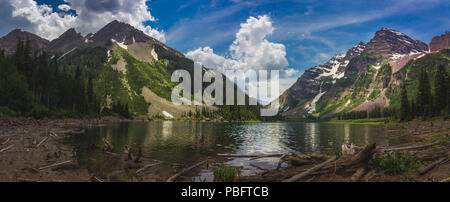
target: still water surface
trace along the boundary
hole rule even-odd
[[[247,154],[290,153],[333,152],[344,143],[350,143],[361,146],[375,142],[379,145],[387,145],[384,127],[376,125],[356,125],[313,123],[210,123],[188,122],[145,122],[123,123],[87,129],[85,135],[75,136],[68,142],[77,147],[81,159],[94,158],[98,153],[88,150],[91,145],[103,145],[102,138],[106,137],[117,150],[114,152],[122,152],[125,145],[135,148],[141,148],[145,157],[162,161],[169,164],[177,164],[192,165],[207,158],[216,158],[217,153]],[[276,168],[277,158],[269,158],[249,161],[249,159],[235,158],[230,160],[226,163],[235,166],[243,166],[242,175],[249,175],[254,174],[259,171],[249,164],[270,169]],[[105,161],[80,161],[81,164],[105,164]],[[200,177],[209,179],[212,173],[199,173]],[[94,167],[102,167],[111,166],[111,161],[106,165],[97,165]]]

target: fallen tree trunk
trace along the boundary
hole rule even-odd
[[[49,137],[44,138],[41,142],[40,141],[36,147],[37,148],[46,141]]]
[[[281,181],[284,182],[293,182],[298,180],[318,170],[328,164],[336,160],[338,158],[335,156],[332,158],[331,158],[328,160],[304,172],[294,176],[288,179]]]
[[[10,141],[10,138],[9,138],[2,143],[0,144],[3,145],[4,145]]]
[[[166,182],[172,182],[177,178],[183,174],[201,165],[203,165],[203,164],[208,162],[208,160],[204,160],[204,161],[198,163],[188,168],[184,169],[180,172],[176,174],[169,178]]]
[[[162,164],[162,162],[156,162],[158,163],[149,164],[143,167],[136,171],[135,175],[136,175],[141,172],[151,167],[156,166]]]
[[[12,148],[14,145],[11,145],[7,147],[0,150],[0,153],[4,152]]]
[[[372,178],[376,176],[376,172],[377,171],[374,170],[370,171],[364,176],[362,180],[365,182],[369,182]]]
[[[285,154],[243,154],[245,155],[237,154],[217,154],[217,156],[221,157],[225,157],[242,158],[253,158],[252,160],[261,158],[276,157],[280,157],[284,155]]]
[[[414,149],[422,149],[434,146],[440,144],[438,143],[431,143],[433,144],[421,145],[409,146],[405,147],[391,148],[380,148],[380,150],[381,152],[396,151],[413,150]]]
[[[63,162],[57,163],[50,165],[39,168],[38,170],[42,170],[55,167],[59,166],[72,162],[72,160],[67,160],[69,161],[65,161]]]
[[[351,176],[350,181],[351,182],[358,182],[365,173],[365,168],[361,168],[359,169]]]
[[[346,165],[348,166],[357,164],[361,163],[366,162],[371,158],[376,148],[376,143],[374,143],[372,144],[367,146],[362,150],[352,157],[350,162]]]
[[[424,175],[425,174],[436,166],[445,161],[446,159],[447,158],[442,158],[432,163],[431,164],[420,169],[419,172],[420,175]]]

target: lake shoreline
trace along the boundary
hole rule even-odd
[[[95,119],[49,119],[39,120],[23,118],[12,118],[0,117],[0,157],[0,181],[5,182],[18,182],[23,181],[27,182],[38,181],[47,182],[58,181],[79,182],[92,181],[89,173],[87,169],[79,167],[76,158],[76,153],[73,147],[63,144],[62,141],[65,137],[73,135],[79,135],[83,133],[84,128],[101,126],[110,124],[133,121],[114,117],[106,117]],[[59,165],[56,164],[63,163]]]
[[[98,177],[93,175],[85,168],[78,165],[76,153],[74,147],[61,143],[65,137],[75,135],[82,135],[84,128],[104,126],[109,124],[113,124],[129,122],[146,122],[149,120],[133,120],[123,119],[116,117],[105,117],[97,119],[52,119],[38,120],[22,118],[10,118],[0,117],[0,161],[0,181],[6,182],[35,181],[49,182],[56,181],[78,182],[99,181]],[[395,131],[387,137],[394,140],[407,138],[414,135],[413,142],[407,143],[401,145],[408,145],[422,143],[428,143],[434,137],[425,132],[434,130],[433,127],[442,124],[449,125],[449,121],[434,122],[434,126],[422,127],[430,122],[395,123],[391,122],[384,124],[388,131]],[[384,181],[395,181],[395,178],[385,177]],[[331,178],[323,178],[316,181],[337,180]],[[262,178],[252,177],[256,181],[260,181],[269,178]],[[181,122],[199,122],[197,121],[178,121]],[[156,122],[165,120],[152,120]],[[345,181],[345,177],[340,179]]]

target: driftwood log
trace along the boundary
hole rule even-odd
[[[423,149],[431,147],[440,144],[438,143],[430,143],[432,144],[423,145],[419,145],[403,147],[391,148],[381,148],[380,151],[382,152],[397,151],[412,150],[419,149]]]
[[[419,170],[419,174],[422,175],[426,174],[427,172],[431,170],[436,166],[440,164],[446,160],[445,156],[444,158],[440,158],[440,159],[432,163],[431,164],[420,169]]]
[[[112,152],[113,151],[113,147],[111,143],[105,138],[103,138],[104,146],[104,150],[108,152]]]
[[[351,176],[350,181],[351,182],[358,182],[365,173],[365,168],[361,168],[359,169]]]
[[[36,149],[37,148],[45,142],[49,137],[46,137],[36,145]]]
[[[202,161],[188,168],[184,169],[180,172],[176,174],[169,178],[166,182],[172,182],[177,178],[183,174],[191,170],[208,162],[208,160],[203,160],[205,161]]]
[[[157,163],[149,164],[143,167],[136,171],[135,175],[139,174],[139,173],[144,171],[145,170],[154,166],[156,166],[162,164],[162,162],[155,162]]]
[[[256,159],[263,158],[276,157],[280,157],[284,155],[285,154],[217,154],[218,157],[223,157],[240,158],[252,158],[253,160]]]
[[[65,161],[63,162],[57,163],[42,167],[38,168],[38,170],[42,170],[50,168],[57,167],[62,165],[67,164],[73,161],[71,160],[67,160],[69,161]]]
[[[14,148],[14,145],[10,145],[10,146],[4,148],[0,150],[0,153],[4,152],[12,148],[13,146]]]
[[[294,176],[288,179],[281,181],[284,182],[293,182],[298,180],[318,170],[328,164],[336,160],[338,158],[335,156],[320,164],[313,167],[314,168],[308,169],[308,170],[304,172]]]

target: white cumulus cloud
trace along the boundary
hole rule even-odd
[[[74,10],[76,14],[55,12],[49,5],[39,5],[33,0],[0,0],[3,4],[12,8],[10,19],[0,19],[0,22],[8,20],[18,22],[17,24],[24,25],[23,29],[34,33],[50,40],[55,38],[70,28],[74,28],[83,34],[94,33],[107,24],[114,20],[122,21],[131,25],[151,36],[165,43],[165,32],[144,25],[145,22],[157,20],[151,14],[147,5],[148,0],[104,0],[100,1],[80,0],[65,0],[65,4],[58,5],[59,9],[65,11]]]
[[[228,58],[215,54],[212,48],[208,47],[199,48],[193,51],[189,51],[186,55],[187,57],[208,67],[220,70],[237,69],[243,70],[250,69],[259,70],[263,69],[272,70],[280,70],[289,65],[286,56],[286,49],[284,45],[270,42],[265,38],[272,34],[274,30],[269,16],[265,15],[257,18],[253,17],[248,18],[246,22],[241,24],[241,28],[236,35],[236,38],[229,48],[230,56],[232,57]]]
[[[240,25],[240,29],[236,34],[236,38],[229,48],[229,57],[226,57],[216,54],[212,48],[207,46],[190,51],[186,54],[187,57],[203,65],[208,68],[215,69],[224,72],[227,70],[243,70],[245,71],[250,69],[255,70],[281,70],[280,76],[284,76],[284,78],[280,78],[280,93],[281,93],[288,88],[296,81],[291,78],[287,78],[298,73],[295,69],[285,69],[289,65],[286,56],[286,50],[285,45],[268,41],[267,37],[275,31],[269,16],[263,15],[264,16],[253,17],[249,17],[246,21]],[[265,100],[259,100],[266,103],[270,100],[276,99],[279,95],[269,95],[270,98]],[[261,85],[259,84],[248,84],[251,85]]]

